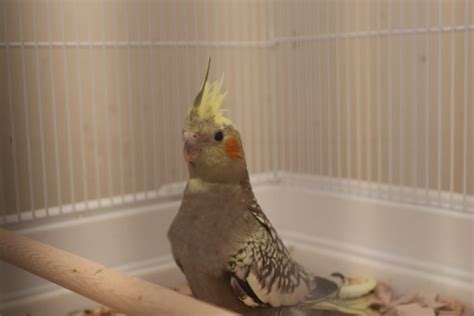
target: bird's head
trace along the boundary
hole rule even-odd
[[[210,64],[210,59],[204,80],[200,90],[195,99],[193,104],[186,117],[183,131],[184,149],[184,157],[188,166],[190,177],[195,178],[210,182],[233,183],[238,183],[246,179],[247,175],[247,171],[241,138],[239,133],[230,119],[226,118],[222,113],[221,106],[225,97],[225,93],[221,93],[222,79],[211,83],[207,82]]]

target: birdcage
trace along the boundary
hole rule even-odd
[[[223,79],[223,88],[228,92],[223,106],[241,133],[253,187],[259,201],[297,260],[322,275],[337,270],[366,274],[388,282],[401,291],[411,287],[426,287],[471,303],[473,295],[474,221],[474,1],[470,0],[234,0],[126,1],[0,0],[0,224],[7,229],[162,285],[173,286],[184,281],[170,254],[166,232],[177,211],[188,174],[182,155],[182,124],[202,81],[208,61],[211,57],[210,80]],[[97,304],[6,263],[0,262],[0,315],[58,315]]]

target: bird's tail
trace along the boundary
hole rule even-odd
[[[356,315],[367,316],[378,315],[380,314],[370,308],[373,303],[372,297],[370,294],[375,288],[377,284],[376,280],[366,277],[356,277],[346,278],[341,274],[337,273],[332,275],[332,279],[326,279],[317,277],[315,281],[317,285],[314,295],[315,299],[310,298],[304,302],[306,306],[310,307],[311,309],[338,312],[350,315]]]
[[[317,276],[313,278],[313,282],[314,286],[311,291],[306,300],[313,303],[323,301],[336,296],[339,290],[340,286],[338,283],[328,278],[320,277]]]

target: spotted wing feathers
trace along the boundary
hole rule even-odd
[[[269,221],[255,202],[248,208],[254,225],[253,233],[244,241],[236,254],[232,256],[228,267],[231,273],[231,286],[240,300],[249,306],[271,306],[275,307],[293,305],[302,302],[309,297],[313,296],[313,290],[317,287],[312,276],[308,275],[300,265],[293,261],[289,253]]]

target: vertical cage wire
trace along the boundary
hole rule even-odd
[[[278,95],[277,88],[277,81],[276,77],[277,73],[277,53],[274,49],[270,63],[270,78],[271,84],[270,86],[272,91],[271,96],[273,103],[269,108],[272,114],[271,116],[272,122],[270,132],[272,134],[273,144],[271,145],[272,151],[271,150],[272,171],[274,176],[277,176],[280,165],[280,158],[279,156],[281,145],[279,134],[278,122],[280,122],[280,117],[276,109],[279,105],[277,95]],[[277,20],[277,1],[273,1],[270,8],[271,14],[270,20],[273,26],[268,28],[269,29],[268,38],[276,38],[275,31]],[[312,109],[315,107],[311,107],[311,111]]]
[[[168,182],[172,178],[171,171],[172,166],[169,160],[165,157],[161,157],[163,162],[162,168],[163,172],[162,177],[164,182]],[[165,34],[167,30],[165,27],[165,22],[164,18],[160,18],[158,27],[159,29],[159,40],[163,40],[165,38]],[[165,105],[161,107],[158,113],[160,116],[156,118],[158,122],[161,117],[169,117],[169,105]],[[169,120],[163,120],[162,125],[160,132],[161,135],[166,135],[166,131],[170,129],[171,125]],[[161,81],[160,89],[161,95],[159,102],[163,104],[166,103],[165,98],[165,82]],[[166,151],[170,151],[171,147],[168,142],[163,143],[160,139],[159,148],[161,145],[161,149]],[[166,69],[163,58],[158,57],[160,61],[159,69],[161,73],[165,73]],[[160,56],[160,51],[156,50],[157,56]],[[195,18],[197,21],[197,14],[195,14]],[[196,24],[196,33],[198,28]],[[160,153],[163,155],[163,152]],[[164,54],[164,52],[161,53]]]
[[[242,35],[250,40],[251,36],[252,36],[253,22],[250,14],[242,14]],[[249,80],[245,80],[244,87],[245,95],[248,96],[246,103],[248,108],[256,109],[256,105],[250,96],[253,94],[252,85]],[[246,108],[244,110],[244,119],[248,124],[248,126],[255,127],[255,113],[253,113]],[[249,61],[244,65],[245,73],[245,78],[249,78],[252,74],[252,58],[248,55]],[[243,5],[246,12],[251,12],[251,1],[244,1],[242,5]],[[252,156],[249,160],[247,157],[247,162],[249,165],[251,167],[256,165],[256,157]],[[253,141],[247,150],[255,151],[256,147],[255,141],[254,143]],[[206,29],[208,33],[208,24],[206,24]],[[250,135],[246,133],[248,138]]]
[[[293,94],[293,87],[292,83],[294,82],[293,71],[291,64],[291,58],[289,53],[292,43],[289,41],[286,45],[287,50],[286,55],[286,73],[290,80],[289,89],[285,92],[287,92],[287,105],[291,105],[294,107],[288,111],[288,120],[291,127],[294,127],[294,111],[295,104]],[[290,169],[295,171],[294,156],[295,152],[294,143],[290,141],[297,138],[294,135],[294,128],[290,128],[286,133],[289,135],[285,135],[290,139],[285,142],[288,143],[288,158],[286,157],[284,158],[288,163]],[[282,7],[281,12],[286,14],[286,35],[290,37],[291,31],[291,12],[292,7],[289,1],[286,5],[286,11]]]
[[[388,132],[388,151],[389,169],[388,192],[388,197],[391,196],[394,183],[393,182],[394,171],[393,170],[393,114],[393,102],[392,95],[393,90],[392,73],[392,47],[393,47],[392,43],[393,41],[391,36],[388,39],[388,71],[387,75],[388,81],[388,91],[387,95],[388,111],[388,125],[389,123]],[[389,0],[388,7],[388,28],[391,32],[393,29],[393,0]]]
[[[114,75],[116,90],[115,88],[116,98],[117,113],[118,117],[117,122],[117,127],[119,136],[118,145],[118,155],[119,165],[118,172],[120,176],[120,185],[119,194],[121,202],[123,203],[126,194],[125,187],[125,183],[123,155],[123,142],[124,144],[123,135],[123,123],[122,125],[124,103],[122,99],[120,93],[119,84],[120,58],[119,60],[120,53],[120,49],[116,46],[115,59],[115,77]],[[118,13],[118,8],[117,1],[113,1],[113,12],[115,21],[114,26],[114,35],[117,42],[119,41],[118,24],[119,24]]]
[[[464,43],[464,58],[463,62],[464,66],[464,78],[463,76],[464,83],[463,104],[464,108],[463,133],[463,171],[464,169],[462,184],[462,194],[463,192],[462,204],[463,208],[466,208],[467,186],[467,180],[469,171],[468,166],[468,155],[467,155],[469,147],[468,146],[468,113],[469,115],[468,106],[468,77],[469,61],[468,57],[469,51],[469,38],[468,34],[469,12],[470,9],[469,4],[470,0],[464,0],[464,12],[465,28],[463,33],[464,37],[463,39]],[[472,106],[471,109],[472,112]]]
[[[359,186],[362,179],[362,138],[361,131],[362,133],[361,120],[361,92],[360,86],[361,82],[360,69],[360,38],[356,36],[355,41],[355,60],[356,65],[355,74],[355,88],[356,92],[355,97],[355,105],[356,125],[355,123],[356,133],[356,179]],[[356,5],[355,18],[355,27],[356,31],[361,31],[360,22],[360,5]]]
[[[409,122],[411,129],[414,135],[411,140],[411,149],[412,153],[411,158],[412,160],[410,164],[409,172],[412,174],[410,187],[412,187],[410,199],[417,203],[418,195],[418,170],[417,166],[418,158],[418,138],[420,134],[417,127],[418,115],[418,102],[417,93],[414,88],[416,83],[418,80],[418,69],[417,65],[418,59],[418,50],[417,52],[418,40],[417,35],[413,35],[411,43],[412,49],[411,58],[416,64],[412,66],[411,73],[411,85],[412,85],[410,93],[412,94],[411,102],[406,102],[409,104],[411,103],[411,114],[408,110],[407,112],[411,118]],[[412,22],[414,20],[413,16],[417,16],[419,13],[418,7],[414,7],[416,8],[412,8],[410,18]],[[408,8],[408,13],[411,10]]]
[[[157,66],[156,59],[154,56],[154,52],[153,48],[151,44],[153,42],[152,31],[152,14],[153,12],[151,2],[149,2],[147,9],[146,9],[148,13],[147,18],[147,37],[149,42],[148,49],[148,56],[150,64],[149,75],[147,79],[150,96],[149,99],[150,105],[152,108],[151,118],[152,126],[152,135],[153,161],[153,173],[154,181],[152,181],[154,189],[159,186],[158,160],[158,147],[157,143],[158,133],[158,124],[157,107],[153,105],[157,104],[156,90],[153,86],[157,83],[153,80],[154,78],[154,72]],[[187,81],[188,85],[189,90],[189,76]]]
[[[40,152],[42,176],[43,196],[43,207],[47,215],[49,215],[48,190],[47,182],[47,177],[45,162],[44,136],[43,119],[43,115],[42,92],[40,77],[40,70],[39,55],[37,41],[37,21],[36,4],[34,1],[33,6],[33,22],[35,50],[35,56],[36,78],[37,97],[38,107],[38,112],[40,135]]]
[[[57,206],[59,211],[59,215],[63,213],[62,191],[61,172],[61,162],[59,158],[58,126],[56,95],[56,91],[55,86],[56,86],[54,73],[53,70],[53,58],[52,35],[51,16],[50,8],[51,10],[50,0],[47,0],[47,22],[49,45],[48,44],[49,66],[49,72],[51,80],[51,98],[53,122],[54,152],[55,170],[56,174],[57,188]],[[12,149],[15,151],[15,148]]]
[[[13,111],[12,88],[11,69],[10,62],[11,64],[10,55],[10,46],[8,41],[7,22],[6,5],[4,2],[3,7],[3,16],[4,24],[5,40],[7,41],[6,50],[6,65],[7,71],[8,93],[9,112],[11,132],[10,138],[12,145],[13,172],[14,174],[15,201],[15,205],[16,209],[15,212],[18,220],[21,221],[21,211],[19,203],[20,201],[19,196],[18,179],[18,175],[16,159],[16,148],[15,125],[13,117]],[[3,217],[3,221],[6,222],[7,213],[5,212]]]
[[[103,98],[104,105],[105,123],[104,121],[105,128],[104,126],[106,138],[111,139],[112,137],[112,129],[109,110],[110,106],[109,95],[109,71],[107,66],[108,64],[107,51],[105,43],[107,39],[106,36],[105,11],[105,7],[106,3],[103,1],[101,4],[100,12],[102,21],[102,53],[103,63],[106,65],[103,69],[105,75],[104,78],[104,100]],[[105,141],[106,150],[107,172],[107,186],[108,188],[107,193],[108,197],[112,197],[113,193],[112,184],[112,157],[111,146],[110,141]]]
[[[260,124],[260,134],[265,148],[263,152],[264,157],[264,161],[260,170],[266,170],[271,173],[273,170],[274,164],[272,161],[272,142],[276,148],[278,145],[274,139],[273,126],[273,122],[274,118],[271,114],[272,110],[272,105],[266,102],[266,95],[271,95],[270,99],[274,100],[274,96],[272,93],[272,83],[273,83],[271,75],[272,54],[267,58],[263,58],[265,51],[260,49],[259,54],[259,58],[264,61],[260,70],[260,77],[262,81],[266,81],[266,89],[267,93],[259,95],[260,99],[259,103],[266,106],[261,106],[260,109],[259,118],[267,115],[269,119],[264,123]],[[260,10],[265,16],[268,22],[261,25],[262,29],[261,33],[265,42],[272,38],[271,30],[271,26],[273,22],[273,8],[271,2],[267,8],[264,2],[259,3]],[[258,18],[255,23],[259,23]],[[263,75],[266,71],[267,76]],[[216,28],[218,24],[216,20]],[[257,94],[259,94],[256,87]]]
[[[455,37],[455,33],[451,34],[450,49],[451,54],[450,63],[450,99],[450,120],[451,118],[450,127],[450,177],[449,181],[450,201],[450,206],[454,207],[453,203],[454,186],[454,161],[455,139],[455,120],[454,116],[455,106],[454,102],[455,84],[455,43],[454,41]],[[454,18],[455,10],[455,3],[453,0],[451,3],[451,22],[454,27],[455,24],[455,16]]]
[[[331,92],[330,94],[331,86],[331,74],[330,67],[331,63],[330,58],[330,46],[331,40],[329,37],[327,41],[323,41],[323,46],[325,46],[325,50],[324,54],[326,55],[325,62],[326,66],[324,70],[320,69],[325,72],[327,78],[326,83],[326,96],[325,105],[327,117],[326,125],[327,127],[327,159],[328,163],[327,170],[327,174],[330,178],[333,176],[332,171],[332,149],[331,128],[332,127],[331,120]],[[330,2],[322,2],[325,6],[325,21],[324,30],[326,34],[330,34],[330,18],[329,20],[330,12],[329,13],[330,6]]]
[[[301,73],[299,72],[301,60],[301,48],[295,51],[295,55],[294,62],[291,72],[292,76],[292,82],[296,84],[292,90],[295,92],[293,101],[296,108],[294,112],[295,126],[299,122],[296,135],[296,139],[303,140],[303,134],[301,128],[301,122],[302,92],[301,85],[297,83],[302,79],[301,78]],[[300,150],[296,150],[294,159],[298,172],[303,172],[303,161],[302,163],[303,154],[302,156],[303,148],[297,148]],[[299,21],[300,23],[299,17],[301,17],[298,11],[299,8],[293,6],[293,11],[291,15],[290,15],[295,25],[294,30],[295,33],[298,34],[300,28]],[[297,41],[293,44],[295,48],[301,46],[301,42]]]
[[[432,136],[430,129],[430,101],[435,99],[430,97],[429,90],[430,92],[430,76],[431,74],[429,65],[426,68],[426,75],[425,79],[426,83],[425,102],[426,128],[425,132],[426,134],[425,151],[426,154],[425,157],[425,203],[430,203],[430,176],[430,144]],[[431,56],[430,52],[431,48],[431,34],[426,35],[426,59],[431,61]],[[431,18],[430,9],[430,2],[427,2],[426,19],[426,28],[430,27]]]
[[[438,150],[438,160],[437,177],[438,201],[438,205],[442,204],[441,196],[442,190],[442,177],[441,179],[442,171],[442,134],[443,130],[442,119],[442,66],[442,58],[441,41],[442,33],[438,32],[437,40],[438,48],[437,52],[438,54],[438,102]],[[442,27],[442,23],[441,19],[442,15],[442,0],[439,0],[437,5],[438,11],[438,23],[440,28]]]
[[[316,67],[319,63],[319,59],[312,56],[314,58],[310,58],[309,64],[309,68],[311,72],[310,80],[314,85],[318,85],[321,77],[316,70]],[[311,122],[315,125],[320,125],[317,124],[316,113],[318,113],[316,102],[320,100],[319,97],[319,93],[317,97],[311,90],[310,93],[310,104],[312,105],[310,108],[310,114]],[[313,128],[314,133],[310,133],[311,137],[311,153],[318,152],[320,141],[321,134],[315,131],[319,129]],[[320,167],[319,166],[320,157],[316,155],[312,155],[310,160],[312,163],[310,173],[315,174]],[[317,16],[317,7],[313,1],[309,13],[312,16]],[[313,22],[311,30],[311,34],[318,35],[318,24]],[[317,42],[310,42],[310,47],[312,50],[320,44]]]
[[[132,198],[135,202],[137,199],[137,189],[136,164],[136,146],[135,137],[136,133],[135,128],[133,121],[134,107],[133,100],[133,96],[134,92],[132,86],[132,73],[131,66],[132,62],[131,43],[132,41],[130,29],[131,20],[131,11],[127,4],[129,3],[124,3],[124,9],[126,12],[126,36],[127,46],[126,50],[127,62],[126,74],[127,82],[127,105],[128,127],[130,130],[130,150],[131,158],[130,162],[131,170],[131,186]]]
[[[377,181],[379,185],[379,196],[380,196],[382,189],[381,185],[383,184],[382,181],[382,132],[383,134],[382,125],[382,116],[381,83],[381,67],[377,67],[376,72],[376,96],[377,118],[377,125],[376,130],[378,135],[377,138]],[[376,45],[376,61],[377,65],[381,65],[381,37],[380,33],[381,29],[381,0],[377,0],[376,15],[376,28],[377,32]]]
[[[341,41],[339,37],[336,37],[335,41],[336,49],[336,72],[335,81],[336,87],[335,91],[336,95],[337,119],[336,118],[337,128],[337,178],[340,179],[342,178],[341,155],[342,139],[341,132],[342,128],[341,123],[341,108],[340,77],[340,43]],[[335,26],[336,24],[335,33],[341,33],[342,31],[340,27],[340,0],[335,1]]]
[[[322,90],[323,92],[323,55],[322,53],[323,41],[318,41],[317,46],[318,44],[319,61],[318,66],[319,66],[317,70],[319,74],[319,96],[318,111],[319,133],[319,146],[318,157],[319,165],[318,174],[323,176],[323,154],[324,156],[323,147],[323,125],[322,121],[323,115],[322,109],[323,105]],[[324,19],[323,10],[321,7],[323,2],[319,2],[318,15],[319,19],[318,26],[318,34],[321,35],[323,34],[323,23]]]
[[[178,106],[184,103],[182,100],[178,87],[180,87],[180,80],[179,76],[174,76],[176,80],[172,82],[172,95],[174,96],[175,102],[178,102]],[[178,47],[173,47],[172,54],[175,58],[173,61],[173,57],[171,57],[172,63],[176,65],[176,73],[180,74],[181,66],[178,59],[178,55],[180,51]],[[183,170],[179,168],[180,160],[175,159],[173,168],[177,171],[178,174],[176,178],[183,179],[184,175]],[[174,23],[173,28],[178,28],[178,19],[177,4],[173,6],[172,13]],[[204,36],[205,40],[209,40],[209,16],[206,15],[204,18],[205,28],[205,34]],[[175,109],[174,112],[176,123],[183,119],[182,118],[181,111]],[[203,3],[203,8],[206,14],[209,9],[206,3]],[[172,30],[168,27],[168,31]]]
[[[310,128],[309,121],[308,117],[301,113],[305,111],[300,110],[299,113],[302,123],[303,130],[301,134],[303,143],[308,144],[308,146],[303,147],[300,157],[302,172],[306,173],[309,172],[310,151],[309,151],[309,133],[304,133]],[[310,72],[306,67],[306,69],[301,65],[309,65],[308,54],[309,42],[302,42],[300,43],[301,47],[301,55],[299,64],[298,69],[302,74],[302,81],[310,82],[308,76]],[[301,24],[304,28],[304,33],[306,37],[309,33],[310,34],[307,28],[309,21],[308,14],[310,5],[308,1],[303,1],[301,7],[302,11],[300,19]],[[301,91],[301,102],[304,110],[304,105],[309,103],[308,91],[308,87],[298,85]],[[305,165],[304,161],[308,162]]]
[[[86,201],[85,206],[86,210],[89,206],[88,202],[90,197],[87,179],[87,170],[85,153],[84,118],[85,107],[83,99],[83,85],[82,66],[80,56],[81,56],[80,37],[80,30],[81,18],[79,14],[81,11],[80,3],[76,2],[75,7],[78,12],[75,17],[75,29],[76,43],[75,48],[76,58],[76,72],[77,88],[78,92],[77,97],[79,117],[80,141],[79,139],[80,155],[80,160],[82,172],[81,179],[83,201]],[[94,89],[94,84],[92,83],[94,75],[91,71],[91,77],[85,82],[91,81],[91,88]],[[89,45],[89,59],[92,59],[91,53],[92,49],[91,45]],[[89,40],[91,40],[91,35],[90,26],[88,26]]]
[[[66,111],[66,124],[67,128],[68,150],[68,158],[69,162],[68,166],[69,174],[70,198],[71,205],[72,211],[76,211],[75,186],[75,182],[74,160],[72,152],[72,144],[71,121],[70,109],[69,96],[69,81],[68,62],[65,41],[66,41],[65,37],[64,14],[64,1],[61,1],[60,5],[61,7],[61,32],[63,43],[62,51],[63,49],[64,69],[65,91],[65,99],[64,103]]]
[[[372,181],[372,145],[370,140],[372,133],[371,127],[372,115],[371,116],[372,109],[371,105],[372,103],[370,99],[371,91],[372,80],[371,76],[370,53],[370,44],[365,49],[365,54],[367,69],[365,69],[367,78],[366,81],[366,95],[365,99],[367,103],[366,106],[366,126],[367,148],[367,160],[366,162],[367,174],[366,181]],[[367,29],[370,29],[370,6],[366,5],[366,16]]]
[[[29,101],[27,95],[27,86],[25,54],[25,49],[22,41],[21,43],[21,49],[22,87],[24,112],[25,116],[26,141],[27,163],[28,176],[29,186],[29,195],[30,205],[29,207],[32,212],[33,219],[36,217],[36,212],[34,195],[33,188],[33,178],[31,156],[30,128],[29,117]],[[19,1],[17,2],[19,14],[19,30],[20,38],[23,39],[23,23],[21,6],[21,2]]]
[[[404,109],[405,93],[405,87],[406,82],[403,80],[399,80],[399,88],[398,92],[399,96],[399,102],[398,106],[399,110],[399,124],[398,128],[399,146],[399,153],[398,157],[399,161],[399,170],[398,174],[399,178],[399,200],[403,199],[403,193],[405,177],[404,153],[405,149],[404,142],[404,135],[405,130],[404,119],[405,113]],[[403,61],[406,60],[405,56],[406,52],[402,45],[403,42],[407,42],[404,38],[403,33],[398,36],[399,44],[399,58],[398,63],[400,74],[400,78],[402,78],[404,74],[404,68]],[[404,6],[407,3],[399,2],[399,23],[401,27],[405,21],[405,17]]]
[[[93,165],[94,173],[94,181],[96,197],[100,207],[101,196],[99,160],[99,153],[98,155],[99,145],[98,124],[97,120],[98,112],[98,107],[93,105],[99,104],[97,97],[97,83],[96,77],[98,74],[96,70],[97,68],[97,64],[93,55],[94,48],[89,44],[88,53],[90,61],[91,76],[90,80],[91,88],[91,102],[93,106],[92,112],[91,116],[93,133],[93,151],[94,161]],[[93,42],[92,33],[92,28],[90,24],[88,24],[87,30],[89,38],[89,41]],[[104,104],[101,106],[105,106]]]
[[[351,137],[351,131],[352,127],[351,120],[352,112],[350,100],[351,92],[350,88],[351,82],[350,78],[351,76],[351,70],[349,66],[350,62],[350,58],[349,39],[346,39],[345,55],[346,57],[346,92],[347,122],[347,128],[346,126],[347,134],[347,156],[348,154],[347,161],[347,178],[351,180],[353,176],[352,171],[352,142],[350,141]],[[350,8],[346,3],[345,9],[345,29],[348,33],[350,28],[349,25]]]
[[[144,80],[144,69],[143,71],[144,49],[147,47],[139,46],[138,49],[138,61],[139,91],[140,117],[141,130],[142,144],[142,168],[143,186],[143,190],[145,193],[145,198],[148,198],[149,191],[148,184],[148,176],[149,172],[146,159],[147,155],[146,146],[147,142],[146,131],[145,111],[144,88],[145,85]],[[137,29],[140,25],[140,19],[138,13],[136,17]],[[140,3],[139,9],[143,9],[144,4]]]

